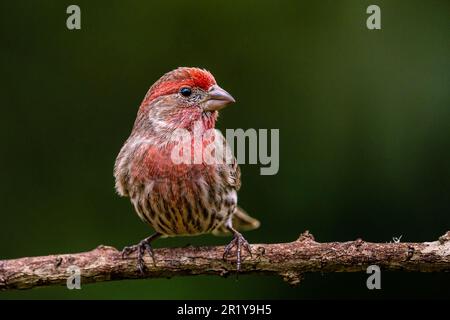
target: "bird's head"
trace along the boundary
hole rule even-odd
[[[180,128],[190,129],[193,124],[198,121],[202,122],[206,129],[213,128],[217,117],[217,112],[229,104],[235,102],[234,98],[226,91],[217,85],[216,81],[211,73],[203,69],[186,67],[181,67],[165,74],[151,86],[140,107],[137,119],[141,118],[140,123],[149,129],[161,129],[165,131]]]

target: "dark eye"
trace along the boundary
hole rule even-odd
[[[192,92],[191,88],[187,87],[184,87],[180,89],[180,94],[186,97],[190,96],[192,93]]]

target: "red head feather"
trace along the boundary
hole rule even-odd
[[[207,91],[212,85],[217,84],[212,74],[206,70],[198,68],[180,67],[163,75],[159,80],[152,85],[145,97],[141,105],[146,105],[157,97],[177,92],[182,86],[197,87]]]

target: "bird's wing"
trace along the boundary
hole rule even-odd
[[[240,189],[241,185],[241,173],[240,168],[237,162],[236,158],[233,158],[233,162],[229,165],[230,183],[237,191]]]
[[[223,173],[225,186],[230,187],[236,190],[239,190],[241,185],[241,172],[238,164],[236,159],[233,155],[231,150],[225,138],[219,130],[215,130],[216,136],[215,134],[216,149],[221,154],[222,160],[226,160],[224,164],[220,167]]]
[[[236,191],[240,189],[241,183],[241,172],[236,158],[232,154],[231,150],[228,145],[224,136],[217,129],[216,134],[217,139],[216,142],[219,142],[219,148],[224,146],[226,154],[230,156],[229,157],[230,161],[223,166],[221,170],[224,170],[225,182],[226,185],[236,190]],[[246,231],[255,229],[260,226],[260,222],[256,219],[247,214],[243,209],[237,206],[235,211],[232,217],[232,224],[234,228],[240,231]],[[231,232],[226,228],[225,223],[217,227],[212,233],[215,235],[227,235]]]

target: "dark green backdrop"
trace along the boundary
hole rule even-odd
[[[450,1],[375,1],[382,9],[382,31],[369,31],[366,27],[366,7],[374,1],[165,1],[76,1],[1,1],[1,116],[0,259],[89,250],[102,243],[119,247],[136,242],[151,232],[137,217],[128,200],[115,196],[112,169],[115,157],[130,131],[138,107],[149,86],[162,74],[178,66],[199,66],[211,70],[220,84],[234,95],[238,102],[222,112],[218,128],[280,128],[280,172],[274,176],[259,176],[259,166],[243,165],[243,186],[239,195],[241,205],[263,222],[261,228],[246,235],[250,243],[292,241],[307,228],[321,241],[341,241],[362,238],[369,241],[388,242],[402,234],[405,241],[423,241],[436,239],[450,228],[450,92],[450,34]],[[307,275],[301,287],[291,289],[277,277],[243,276],[239,278],[200,277],[112,282],[84,286],[78,292],[59,287],[0,293],[0,299],[19,298],[310,298],[335,297],[449,297],[450,274],[382,274],[382,291],[368,291],[365,285],[366,273],[353,274]],[[228,238],[202,237],[159,240],[155,247],[169,246],[226,244]],[[82,8],[82,27],[81,31],[68,31],[65,24],[67,6],[75,2]]]

